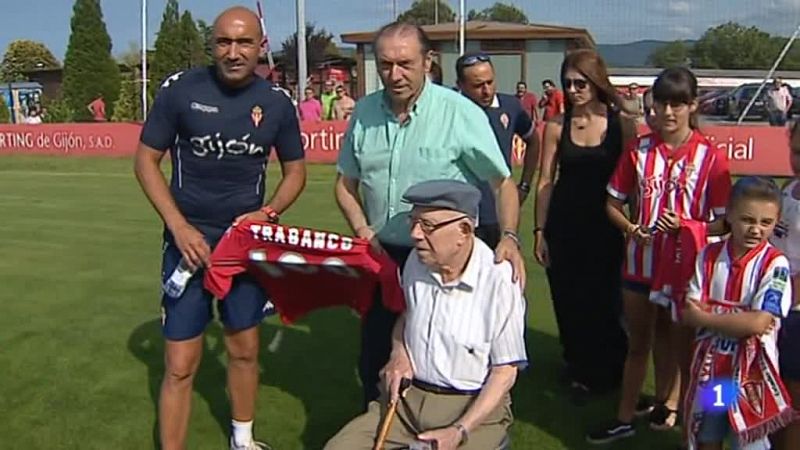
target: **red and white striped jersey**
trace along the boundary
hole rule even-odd
[[[792,291],[789,261],[778,249],[765,241],[738,259],[733,256],[730,240],[709,244],[696,258],[695,272],[687,292],[688,299],[705,303],[711,300],[733,306],[747,307],[753,311],[766,311],[779,318],[786,317],[792,304]],[[777,365],[777,341],[779,326],[775,326],[771,332],[761,337],[771,361]],[[738,340],[730,339],[720,344],[725,354],[731,354],[735,352]],[[714,331],[700,329],[698,333],[698,339],[706,337]]]
[[[708,221],[724,214],[731,188],[731,180],[725,153],[716,149],[701,133],[695,130],[685,144],[671,152],[657,134],[649,134],[633,140],[621,157],[607,187],[608,194],[622,201],[635,198],[635,204],[630,204],[634,222],[648,229],[654,227],[660,214],[667,209],[674,211],[681,219]],[[660,233],[655,235],[651,245],[641,246],[631,239],[627,244],[626,258],[623,273],[624,279],[646,283],[652,282],[654,263],[658,259],[665,235]]]

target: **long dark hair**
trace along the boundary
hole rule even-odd
[[[595,87],[599,101],[603,103],[611,109],[619,109],[622,104],[618,93],[609,80],[607,66],[603,59],[596,51],[589,49],[577,49],[567,53],[561,67],[560,77],[562,86],[565,86],[567,70],[572,69],[580,73],[588,79],[591,84]],[[571,110],[572,106],[568,96],[565,96],[565,110]]]
[[[655,82],[652,89],[654,101],[663,104],[684,104],[689,105],[698,99],[698,82],[696,76],[688,69],[684,67],[672,67],[664,70],[660,73]],[[696,111],[690,115],[689,124],[691,129],[695,130],[699,128],[698,112]]]

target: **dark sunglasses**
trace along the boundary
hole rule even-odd
[[[563,83],[565,90],[570,88],[574,86],[576,90],[582,90],[588,88],[588,81],[584,79],[565,79]]]
[[[481,63],[491,62],[490,56],[485,54],[478,54],[465,56],[460,57],[457,61],[457,66],[462,67],[469,67],[476,64]]]

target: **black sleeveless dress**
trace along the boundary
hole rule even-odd
[[[623,149],[622,129],[618,113],[610,112],[605,140],[599,146],[583,147],[574,144],[571,139],[571,118],[569,113],[565,114],[561,137],[557,151],[558,175],[552,193],[544,233],[549,251],[550,265],[547,272],[565,362],[569,377],[595,391],[605,391],[617,387],[620,383],[627,350],[627,336],[622,326],[621,269],[624,253],[624,237],[610,222],[605,209],[607,184]]]

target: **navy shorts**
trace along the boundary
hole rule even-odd
[[[187,340],[201,335],[213,317],[213,295],[203,288],[203,271],[199,270],[190,280],[180,298],[174,298],[162,293],[162,330],[165,337],[170,340]],[[218,315],[227,330],[243,330],[257,325],[268,315],[274,313],[274,309],[268,300],[265,292],[257,282],[248,274],[243,274],[234,278],[232,289],[224,299],[217,302]],[[162,285],[175,269],[182,256],[177,247],[171,243],[164,243],[162,270]]]
[[[782,321],[778,345],[779,351],[780,372],[783,379],[800,382],[800,311],[791,311],[787,317]]]
[[[642,294],[649,295],[652,286],[648,283],[637,281],[623,279],[623,289],[631,291],[638,294]]]
[[[703,418],[697,438],[698,443],[707,444],[720,442],[724,442],[729,439],[731,443],[731,450],[740,450],[741,447],[733,434],[732,428],[726,411],[718,413],[707,413]]]

